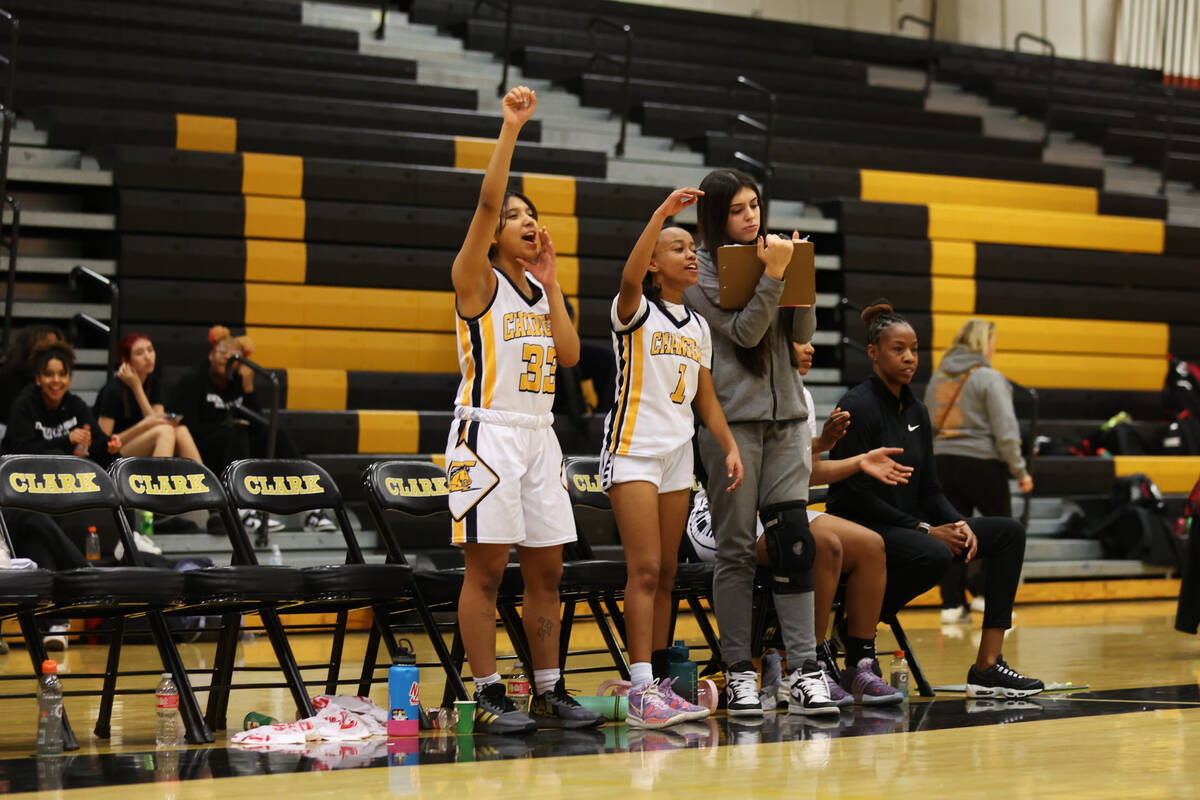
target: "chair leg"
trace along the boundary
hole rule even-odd
[[[464,660],[465,650],[460,630],[456,624],[454,631],[451,648],[448,654],[448,663],[447,668],[448,674],[452,671],[458,678],[458,683],[464,685],[464,693],[465,685],[461,677],[461,672]],[[444,689],[442,706],[449,707],[454,699],[454,690],[449,679]],[[472,695],[467,695],[466,699],[470,699]]]
[[[916,684],[922,697],[935,697],[935,692],[924,675],[918,661],[898,618],[894,618],[889,624],[899,646],[905,653],[908,661],[912,679]]]
[[[623,680],[630,680],[628,664],[609,619],[600,600],[592,596],[588,601],[596,624],[613,660],[614,665]]]
[[[18,621],[32,662],[35,677],[39,682],[42,674],[42,663],[46,660],[48,655],[45,649],[43,640],[32,612],[24,611],[18,613]],[[64,702],[64,706],[62,714],[63,742],[65,752],[79,749],[79,745],[71,727]]]
[[[607,609],[609,618],[620,639],[623,646],[628,647],[628,641],[625,623],[622,611],[618,605],[614,594],[609,594],[604,597],[604,607]]]
[[[668,644],[672,644],[675,639],[675,633],[679,608],[679,598],[672,593],[671,608],[668,623],[668,633],[667,640]]]
[[[527,675],[532,679],[532,656],[528,641],[525,634],[521,617],[517,612],[514,604],[508,603],[499,603],[497,607],[504,625],[512,643],[517,656],[523,665]]]
[[[179,693],[179,709],[184,722],[188,742],[192,744],[210,743],[215,739],[205,720],[187,674],[186,668],[176,648],[165,619],[161,611],[149,611],[147,616],[166,671],[171,672]]]
[[[303,681],[303,678],[276,609],[272,607],[261,607],[259,613],[263,626],[275,652],[277,660],[291,691],[296,706],[303,719],[314,716],[315,712]],[[236,649],[236,640],[234,640],[234,649]]]
[[[100,708],[94,733],[97,737],[105,739],[110,738],[110,729],[111,713],[114,699],[125,626],[125,620],[122,616],[115,619],[115,627],[111,635],[103,685]]]
[[[348,618],[348,612],[344,610],[337,613],[333,641],[331,648],[329,669],[325,686],[325,694],[332,695],[336,694],[340,673],[341,661]]]
[[[453,663],[452,659],[430,610],[421,595],[414,589],[415,607],[424,629],[446,674],[447,681],[446,686],[454,692],[454,699],[465,700],[471,699],[462,679],[459,667]]]
[[[358,690],[359,696],[369,696],[370,686],[378,656],[380,640],[380,633],[377,627],[373,624],[370,629],[367,643],[363,658],[363,663]]]
[[[222,626],[218,639],[210,681],[206,720],[211,730],[225,730],[227,706],[233,676],[237,644],[241,631],[241,615],[234,613],[222,615]]]
[[[721,665],[721,657],[719,640],[709,618],[707,613],[703,607],[698,596],[689,594],[686,598],[689,606],[711,652],[710,662],[715,665]]]
[[[559,655],[559,665],[560,671],[565,671],[566,663],[569,652],[569,647],[570,637],[573,626],[576,606],[576,602],[572,600],[565,600],[560,630]]]

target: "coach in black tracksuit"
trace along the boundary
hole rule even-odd
[[[987,560],[983,633],[976,663],[968,670],[967,689],[969,697],[1022,696],[1042,691],[1042,682],[1021,675],[1004,663],[1001,653],[1005,632],[1011,625],[1012,608],[1024,557],[1025,531],[1012,517],[975,517],[965,520],[943,494],[934,465],[931,424],[926,408],[908,387],[917,367],[917,338],[911,326],[885,301],[878,301],[862,313],[868,328],[868,352],[874,362],[874,375],[848,391],[837,405],[851,414],[851,427],[830,453],[833,459],[848,458],[881,446],[904,448],[894,459],[915,469],[908,483],[889,486],[860,474],[829,486],[828,511],[877,531],[884,540],[887,556],[887,583],[880,619],[889,620],[912,599],[938,584],[954,558],[968,561],[978,556]]]

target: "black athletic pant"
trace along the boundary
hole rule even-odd
[[[1007,464],[997,459],[984,459],[953,455],[937,455],[935,461],[938,477],[946,497],[966,518],[977,512],[983,516],[1011,517],[1011,497]],[[958,608],[966,605],[965,589],[970,588],[974,595],[982,594],[982,582],[977,574],[968,579],[968,564],[952,563],[940,585],[942,608]]]
[[[4,520],[13,544],[13,556],[31,559],[41,568],[53,571],[82,568],[88,565],[85,557],[53,518],[43,514],[16,510],[3,510]],[[41,618],[37,623],[43,630],[53,625],[66,624],[68,620],[56,618]]]
[[[919,531],[859,521],[881,535],[885,544],[887,568],[887,584],[881,610],[881,621],[889,621],[914,598],[938,584],[952,563],[962,564],[962,555],[955,559],[948,546],[934,537]],[[1025,531],[1018,521],[1010,517],[973,517],[966,520],[978,539],[977,557],[986,565],[984,593],[986,608],[983,621],[983,628],[1011,628],[1012,609],[1022,567],[1025,549]]]

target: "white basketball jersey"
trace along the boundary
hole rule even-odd
[[[693,438],[694,424],[691,404],[696,392],[700,367],[711,368],[711,335],[707,322],[694,312],[681,305],[660,302],[650,303],[643,295],[636,312],[628,324],[622,325],[617,314],[617,299],[613,301],[610,317],[618,371],[615,402],[606,419],[604,448],[615,455],[665,456]]]
[[[526,277],[533,290],[532,298],[525,297],[502,271],[493,269],[496,275],[496,292],[485,312],[472,319],[457,318],[460,369],[463,377],[455,400],[456,406],[481,408],[543,416],[551,411],[554,400],[556,363],[556,353],[552,337],[548,301],[542,286],[531,276]]]

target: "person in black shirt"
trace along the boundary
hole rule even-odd
[[[167,415],[164,408],[162,384],[155,372],[156,356],[152,341],[145,334],[134,332],[123,337],[116,347],[120,362],[117,373],[101,390],[97,397],[95,411],[100,428],[108,435],[116,434],[122,442],[121,455],[166,457],[176,455],[196,461],[202,460],[190,433],[180,415]]]
[[[1006,630],[1011,626],[1012,607],[1024,558],[1025,531],[1012,517],[975,517],[965,520],[946,498],[937,479],[932,446],[932,429],[928,412],[909,387],[918,363],[917,337],[912,327],[883,299],[863,310],[862,317],[868,328],[868,353],[874,363],[874,375],[848,391],[837,404],[855,421],[830,453],[834,459],[847,458],[880,446],[904,448],[894,459],[914,469],[909,483],[889,485],[858,475],[829,486],[828,511],[876,530],[885,542],[888,576],[881,616],[886,622],[912,599],[938,584],[953,560],[987,559],[983,629],[976,662],[968,671],[967,692],[969,697],[1024,696],[1043,691],[1043,682],[1020,674],[1005,664],[1001,652]]]

